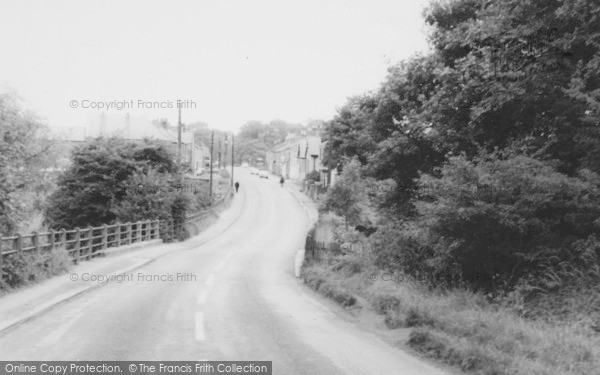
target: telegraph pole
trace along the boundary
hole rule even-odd
[[[221,144],[221,139],[219,136],[218,151],[218,168],[220,171],[221,167],[221,156],[222,151]]]
[[[332,160],[333,147],[332,132],[333,125],[332,120],[329,124],[328,141],[329,139],[328,145],[328,149],[327,166],[329,177],[327,183],[327,187],[331,187],[332,186],[331,181],[333,176],[332,165],[333,165]]]
[[[232,144],[231,149],[231,185],[233,189],[234,179],[234,136],[232,133],[231,140]]]
[[[209,194],[209,199],[211,206],[212,204],[212,197],[213,177],[213,156],[214,136],[214,131],[212,131],[211,134],[210,158],[210,173]]]
[[[225,134],[224,148],[223,159],[223,166],[226,170],[227,164],[227,155],[228,141],[227,134]]]
[[[178,138],[177,159],[177,166],[181,174],[181,170],[182,149],[182,140],[181,142],[182,134],[181,113],[181,107],[178,102],[178,126],[177,124],[178,132]]]

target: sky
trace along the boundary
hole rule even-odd
[[[211,127],[234,132],[249,120],[267,121],[278,119],[304,124],[311,119],[330,120],[349,97],[377,89],[387,74],[387,67],[416,53],[427,51],[426,30],[421,14],[428,0],[196,0],[91,1],[1,0],[0,5],[0,91],[16,91],[27,109],[33,110],[49,125],[55,127],[85,127],[91,116],[99,116],[100,112],[142,115],[149,119],[166,118],[174,125],[177,121],[177,99],[182,101],[182,123],[205,122]]]

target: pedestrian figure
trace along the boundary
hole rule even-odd
[[[238,183],[240,182],[235,182],[235,185],[236,193],[238,192],[240,184]]]
[[[285,180],[283,176],[281,176],[280,181],[281,187],[283,187]]]

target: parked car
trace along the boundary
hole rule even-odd
[[[259,170],[256,168],[251,168],[250,172],[251,174],[255,174],[257,175],[259,174]]]
[[[249,164],[245,162],[241,164],[241,167],[244,168],[248,168],[249,166]]]
[[[266,170],[262,170],[259,172],[259,176],[260,178],[264,178],[268,179],[269,178],[268,173]]]

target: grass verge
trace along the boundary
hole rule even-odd
[[[63,248],[58,248],[50,251],[46,251],[38,253],[32,252],[15,253],[10,255],[4,256],[2,264],[2,280],[0,280],[0,293],[5,293],[17,288],[35,283],[53,276],[68,272],[72,266],[72,260]]]
[[[305,263],[301,275],[307,285],[345,306],[355,305],[372,311],[379,315],[381,322],[399,340],[401,346],[409,347],[427,357],[437,360],[471,374],[491,375],[510,374],[521,375],[598,374],[600,370],[600,335],[575,324],[553,323],[522,318],[509,309],[488,302],[483,295],[464,290],[442,291],[430,291],[421,284],[410,281],[401,281],[400,275],[390,275],[376,268],[371,256],[363,254],[349,254]]]

